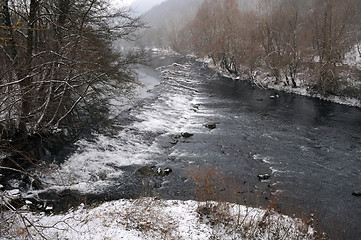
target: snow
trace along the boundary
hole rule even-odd
[[[361,69],[361,55],[358,51],[358,46],[356,45],[350,52],[346,54],[346,59],[345,63],[350,66],[353,66],[358,68]],[[359,47],[361,48],[361,43]]]
[[[262,88],[267,89],[265,88],[272,89],[287,92],[310,97],[315,97],[324,100],[346,105],[351,106],[361,107],[361,100],[355,98],[338,96],[324,96],[320,94],[316,94],[309,91],[310,85],[305,81],[301,79],[305,78],[309,78],[310,77],[300,73],[295,80],[297,84],[296,89],[291,86],[286,86],[282,83],[286,82],[285,79],[281,79],[281,84],[275,84],[275,78],[269,77],[266,70],[256,70],[253,74],[253,80],[256,85]],[[357,44],[350,52],[346,54],[346,59],[344,62],[344,64],[361,69],[361,55],[358,53]],[[197,61],[202,62],[212,69],[225,76],[237,80],[242,79],[242,78],[231,75],[223,70],[218,66],[214,64],[212,59],[208,58],[198,58]],[[361,82],[357,81],[354,79],[347,79],[347,84],[351,86],[356,87],[360,86]],[[317,57],[315,57],[314,61],[319,61]],[[249,80],[249,75],[244,78]]]
[[[278,237],[285,239],[313,239],[314,230],[298,219],[293,219],[270,210],[262,210],[234,204],[226,203],[186,201],[162,200],[151,198],[143,198],[135,200],[121,200],[104,203],[94,208],[89,208],[82,204],[79,208],[59,215],[46,215],[42,213],[31,213],[27,212],[19,213],[36,227],[28,227],[28,231],[34,239],[73,239],[116,239],[139,240],[178,239],[192,240],[215,239],[279,239]],[[22,239],[10,231],[0,239]],[[21,222],[19,218],[14,224],[21,229]],[[209,213],[200,214],[202,209],[210,209]]]
[[[3,187],[4,186],[0,184],[0,207],[1,207],[8,204],[10,201],[15,200],[20,198],[20,194],[21,194],[19,189],[5,190],[6,191],[1,190]],[[1,214],[1,210],[0,212]]]
[[[1,152],[0,153],[0,164],[3,160],[4,159],[8,157],[6,154],[5,154]],[[0,176],[1,178],[1,174]]]
[[[178,135],[182,132],[194,132],[194,126],[192,120],[196,114],[193,107],[199,103],[196,85],[198,81],[189,77],[190,64],[174,64],[157,69],[161,74],[162,79],[156,79],[140,72],[140,77],[147,94],[140,88],[135,89],[134,95],[139,99],[137,103],[135,98],[133,104],[114,99],[111,119],[115,122],[114,134],[108,135],[93,133],[91,139],[81,139],[76,142],[77,151],[71,155],[59,166],[54,165],[49,169],[38,174],[42,180],[50,185],[52,189],[61,190],[65,188],[90,193],[98,193],[114,183],[121,181],[123,174],[121,168],[127,166],[157,164],[157,158],[164,150],[156,140],[156,136],[173,133]],[[119,115],[123,116],[125,123],[117,119]],[[128,108],[123,105],[129,103]],[[147,93],[148,89],[152,92]]]

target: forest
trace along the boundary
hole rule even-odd
[[[165,24],[157,29],[159,37],[154,45],[158,47],[168,47],[183,54],[195,54],[199,57],[209,57],[218,65],[231,74],[240,75],[253,80],[259,73],[259,69],[267,74],[275,83],[297,88],[297,80],[301,78],[306,81],[312,90],[323,95],[346,95],[342,91],[348,83],[346,79],[360,79],[360,70],[345,62],[348,53],[354,51],[361,57],[361,2],[356,0],[337,1],[333,0],[312,0],[308,1],[286,0],[260,0],[256,1],[242,0],[206,0],[201,3],[197,0],[194,5],[200,5],[200,8],[190,8],[182,15],[172,18]],[[360,95],[359,91],[354,92],[347,90],[349,95],[356,98]],[[150,41],[148,35],[144,42]]]

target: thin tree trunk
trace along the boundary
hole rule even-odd
[[[4,25],[6,33],[7,33],[6,38],[9,42],[10,48],[9,56],[11,57],[10,61],[12,61],[14,65],[18,65],[16,64],[15,64],[17,60],[17,54],[16,43],[14,39],[13,30],[11,22],[10,14],[8,4],[9,1],[7,0],[2,0],[0,6],[1,7],[0,16],[1,24]]]
[[[28,20],[28,25],[26,41],[25,64],[24,68],[19,70],[19,74],[18,75],[19,79],[24,79],[20,83],[22,103],[22,116],[20,121],[19,128],[20,132],[24,134],[27,133],[27,125],[30,121],[31,117],[29,114],[31,110],[33,98],[34,97],[33,93],[33,89],[31,89],[31,85],[33,80],[30,74],[32,70],[32,56],[34,48],[34,28],[37,16],[38,9],[39,5],[39,0],[30,0],[30,8]]]

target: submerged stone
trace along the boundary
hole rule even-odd
[[[182,132],[181,135],[182,137],[187,138],[191,137],[195,134],[193,134],[186,132]]]
[[[156,173],[152,168],[148,166],[143,166],[145,167],[141,167],[140,170],[139,168],[137,172],[142,175],[145,176],[155,176],[156,174]]]
[[[173,139],[179,139],[181,136],[182,135],[176,134],[172,134],[169,136]]]
[[[216,128],[217,127],[216,123],[208,123],[204,125],[206,128],[211,129],[211,130]]]

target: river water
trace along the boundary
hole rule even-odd
[[[53,171],[39,173],[44,181],[51,184],[52,189],[70,189],[78,191],[89,199],[107,200],[144,195],[154,195],[169,199],[177,199],[186,200],[195,198],[193,181],[189,175],[195,170],[216,168],[221,174],[219,181],[229,189],[237,189],[236,194],[229,200],[256,206],[272,206],[284,213],[308,219],[313,215],[314,221],[335,240],[345,236],[356,239],[360,232],[361,214],[361,198],[352,196],[353,190],[361,190],[361,109],[278,91],[260,89],[245,81],[237,81],[222,77],[207,68],[207,65],[189,58],[156,54],[150,66],[139,67],[140,80],[145,84],[135,92],[135,99],[129,107],[113,114],[111,134],[93,133],[91,138],[84,138],[76,143],[77,151],[70,155],[62,165],[53,167]],[[146,177],[136,173],[141,166],[172,167],[172,173],[167,176]],[[270,179],[261,181],[257,178],[257,174],[270,174]],[[188,138],[178,137],[183,131],[194,135]],[[216,123],[215,130],[204,127],[208,123]],[[34,195],[35,191],[29,191],[28,196]]]

